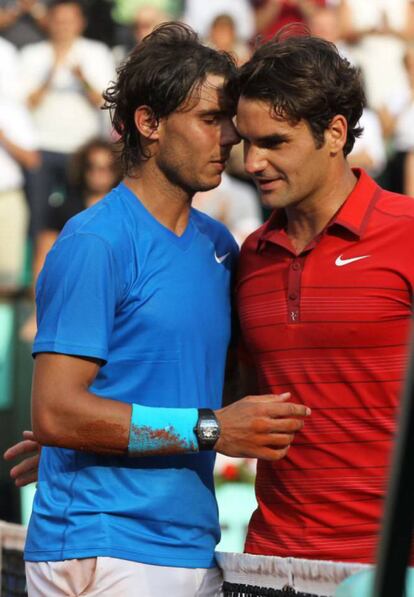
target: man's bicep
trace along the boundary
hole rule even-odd
[[[75,397],[80,393],[88,389],[97,375],[100,365],[96,359],[52,353],[41,353],[36,356],[34,367],[32,390],[32,410],[33,426],[35,431],[49,426],[56,416],[65,418],[65,412],[72,410]]]

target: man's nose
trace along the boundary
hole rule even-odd
[[[248,174],[253,175],[261,171],[263,171],[266,165],[266,161],[265,157],[259,148],[253,146],[245,142],[244,145],[244,166],[245,170]]]
[[[237,144],[240,142],[240,138],[234,125],[233,121],[229,118],[224,124],[223,126],[221,140],[221,145],[226,146],[232,146]]]

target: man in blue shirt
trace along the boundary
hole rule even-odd
[[[34,345],[35,364],[32,401],[34,435],[43,446],[38,485],[25,549],[29,595],[123,595],[191,597],[217,595],[221,577],[215,565],[214,548],[220,536],[213,483],[214,450],[232,456],[281,459],[310,410],[288,402],[289,395],[250,396],[221,409],[224,368],[231,328],[230,283],[237,252],[236,243],[224,226],[190,207],[193,194],[218,185],[232,146],[238,140],[224,86],[234,74],[234,65],[228,56],[201,45],[192,31],[180,24],[167,24],[157,29],[138,46],[120,70],[118,79],[104,96],[121,140],[125,180],[98,204],[70,220],[49,254],[37,285],[38,332]]]

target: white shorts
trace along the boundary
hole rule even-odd
[[[219,568],[205,569],[197,569],[157,566],[109,557],[66,560],[54,562],[26,562],[26,572],[28,596],[33,597],[163,597],[217,597],[221,594],[222,576]]]

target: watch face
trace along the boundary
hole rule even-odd
[[[200,422],[199,430],[201,438],[207,440],[213,440],[218,438],[219,432],[219,427],[216,420],[212,419],[208,420],[209,419],[205,419]]]

